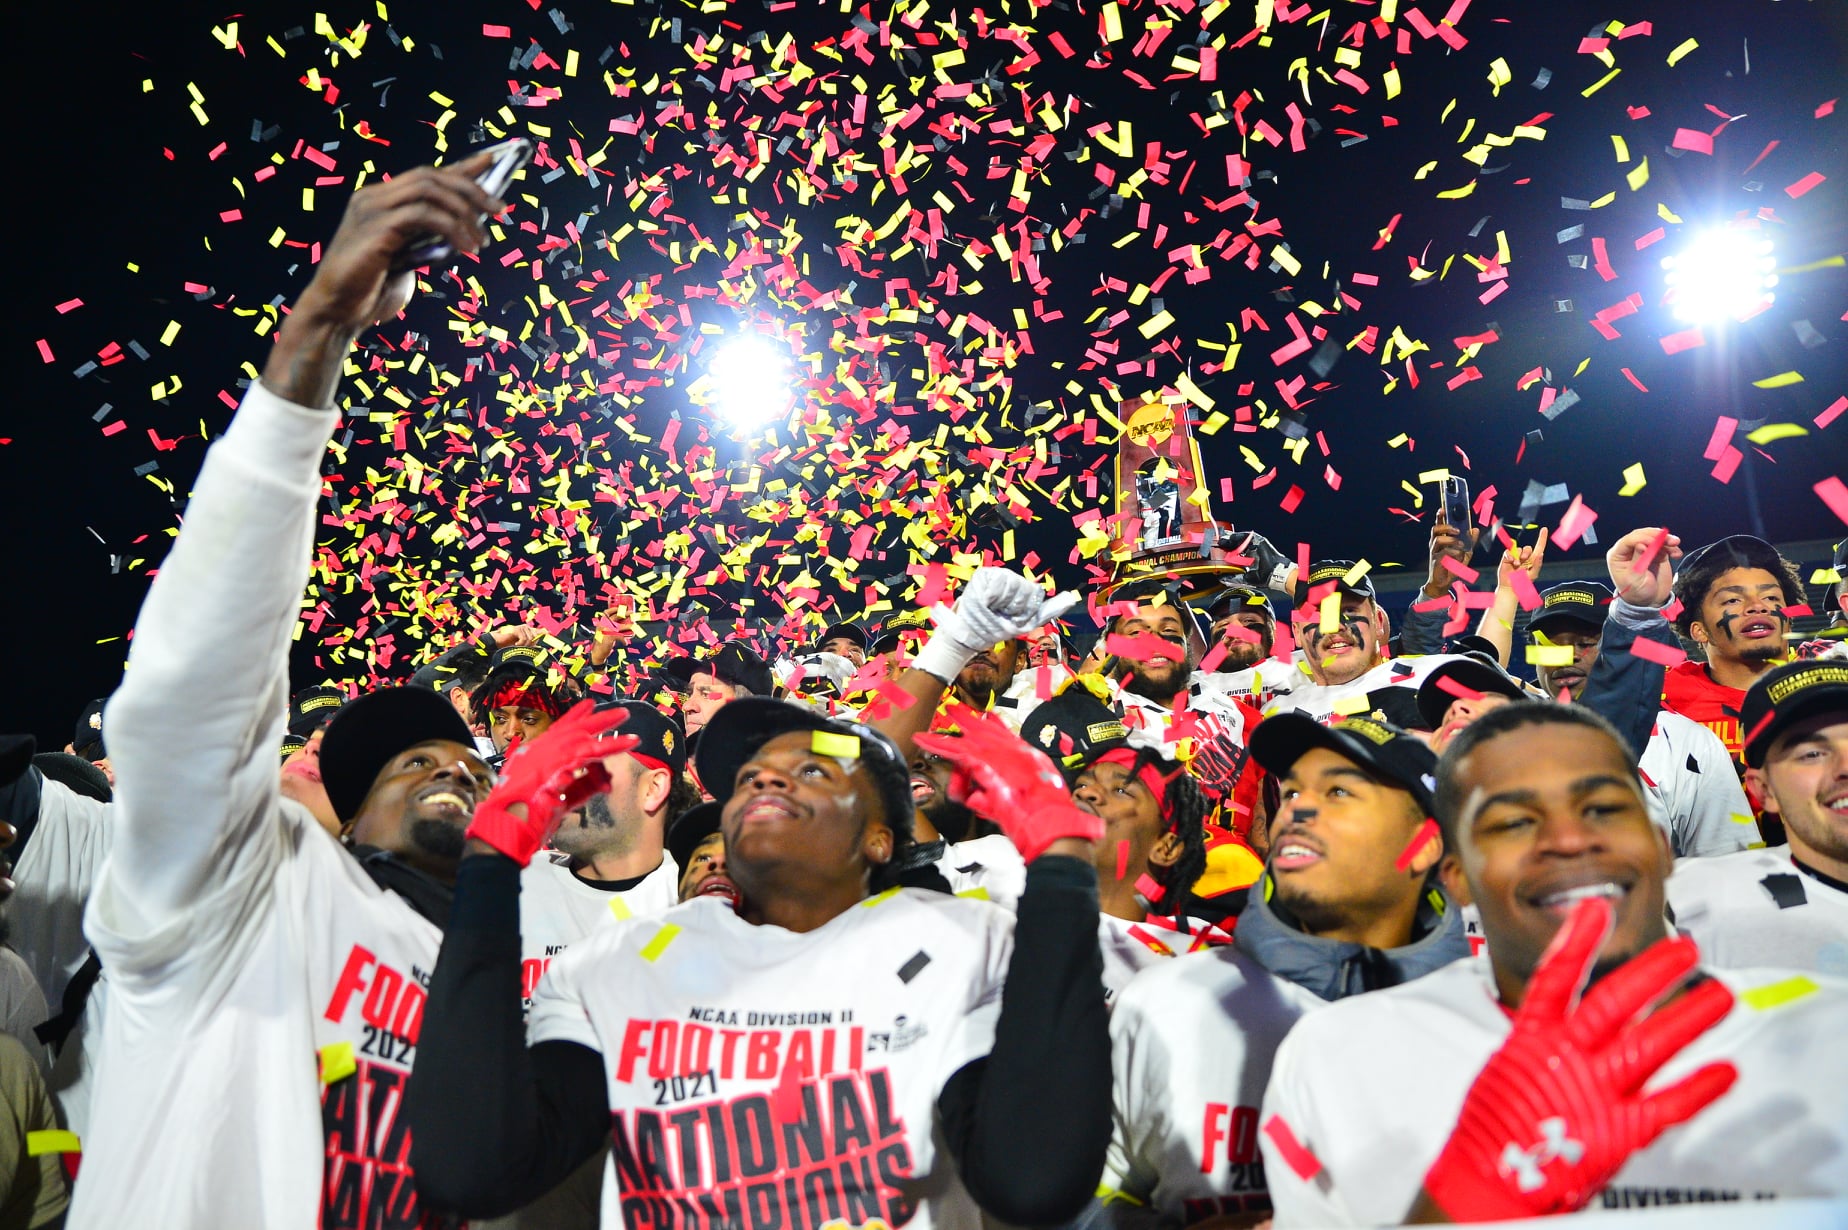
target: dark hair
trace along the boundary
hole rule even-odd
[[[1764,560],[1749,560],[1734,551],[1719,551],[1708,549],[1695,564],[1676,575],[1673,584],[1673,596],[1683,604],[1674,621],[1674,627],[1682,638],[1692,640],[1691,625],[1701,619],[1701,608],[1709,591],[1720,576],[1729,571],[1740,568],[1754,568],[1770,572],[1780,586],[1786,605],[1803,605],[1806,600],[1805,586],[1796,564],[1779,554],[1775,555],[1775,567],[1766,568]]]
[[[451,689],[460,688],[472,698],[472,694],[486,681],[488,673],[488,660],[480,654],[457,655],[445,679],[439,685],[438,690],[446,696]]]
[[[687,773],[680,773],[673,776],[663,815],[663,831],[670,829],[679,817],[702,801],[701,792]]]
[[[1434,809],[1448,851],[1458,851],[1457,833],[1465,798],[1458,772],[1460,762],[1480,746],[1498,737],[1529,726],[1575,726],[1593,730],[1607,737],[1622,754],[1629,776],[1642,788],[1636,757],[1617,729],[1606,718],[1580,705],[1534,700],[1515,700],[1492,709],[1463,729],[1449,743],[1438,762]]]
[[[504,671],[497,674],[484,673],[483,680],[472,689],[470,696],[471,709],[477,722],[490,722],[493,697],[504,686],[517,684],[524,690],[549,698],[557,707],[560,715],[587,694],[583,685],[571,674],[562,674],[555,683],[549,680],[546,672],[542,671],[528,675]]]
[[[1205,822],[1213,807],[1196,780],[1178,763],[1151,749],[1137,749],[1133,773],[1138,773],[1146,764],[1168,779],[1164,797],[1171,814],[1164,832],[1174,832],[1182,840],[1182,851],[1178,859],[1167,868],[1150,867],[1149,874],[1164,890],[1161,900],[1152,904],[1150,912],[1160,916],[1179,917],[1192,899],[1191,888],[1204,874],[1207,864]]]

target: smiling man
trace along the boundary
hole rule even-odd
[[[1672,862],[1667,841],[1650,819],[1633,757],[1609,723],[1579,707],[1516,701],[1485,715],[1453,739],[1439,766],[1435,806],[1449,846],[1441,871],[1450,894],[1480,910],[1487,950],[1413,982],[1333,1004],[1301,1019],[1278,1052],[1262,1114],[1261,1141],[1279,1227],[1394,1224],[1403,1220],[1492,1220],[1600,1208],[1848,1194],[1848,1171],[1838,1164],[1848,1141],[1848,1055],[1838,1042],[1848,983],[1781,970],[1706,972],[1689,940],[1667,938],[1663,889]]]
[[[1386,614],[1378,605],[1372,581],[1365,574],[1355,578],[1355,561],[1325,560],[1312,565],[1307,579],[1299,584],[1298,604],[1292,615],[1293,632],[1304,657],[1299,667],[1308,680],[1272,700],[1264,712],[1268,715],[1297,711],[1325,724],[1340,716],[1364,714],[1411,730],[1422,725],[1415,694],[1426,673],[1450,657],[1436,654],[1389,659],[1390,625]]]
[[[1669,883],[1669,900],[1677,927],[1695,937],[1709,962],[1722,966],[1780,964],[1848,977],[1848,662],[1806,661],[1775,668],[1748,690],[1742,712],[1748,781],[1768,812],[1781,820],[1788,844],[1679,865]]]
[[[404,245],[433,232],[470,253],[486,240],[480,217],[498,210],[472,179],[488,166],[480,155],[443,169],[418,168],[355,192],[309,283],[284,321],[261,375],[203,462],[183,527],[142,606],[128,676],[109,704],[110,749],[118,774],[112,850],[93,891],[84,924],[111,985],[72,1227],[160,1226],[183,1230],[247,1225],[299,1230],[420,1222],[398,1107],[423,1025],[424,986],[442,938],[465,827],[492,779],[462,718],[445,698],[424,688],[388,688],[345,704],[323,734],[318,763],[327,796],[352,845],[346,849],[280,791],[276,758],[287,716],[289,653],[309,572],[327,442],[341,421],[334,394],[354,340],[377,320],[395,316],[416,282],[391,266]],[[210,1147],[177,1125],[209,1125]]]
[[[660,917],[607,927],[560,956],[541,985],[529,1033],[504,991],[517,972],[518,866],[541,838],[516,824],[475,825],[459,886],[455,922],[432,981],[429,1021],[409,1104],[420,1188],[434,1204],[476,1217],[520,1205],[610,1141],[602,1225],[625,1226],[642,1206],[684,1225],[722,1219],[729,1224],[971,1226],[981,1211],[1024,1226],[1063,1222],[1090,1196],[1108,1133],[1108,1043],[1094,934],[1097,900],[1090,861],[1097,820],[1075,809],[1053,767],[989,717],[980,763],[958,762],[971,806],[1011,832],[1030,868],[1017,920],[985,903],[885,885],[913,835],[909,772],[895,745],[876,730],[772,699],[735,700],[718,713],[695,757],[720,810],[726,867],[742,903],[697,896]]]
[[[1283,715],[1258,726],[1251,751],[1283,790],[1266,873],[1238,920],[1233,948],[1184,956],[1139,974],[1121,994],[1112,1019],[1115,1128],[1103,1183],[1106,1219],[1126,1230],[1149,1223],[1182,1227],[1219,1217],[1228,1225],[1252,1225],[1271,1210],[1266,1168],[1257,1153],[1258,1110],[1276,1048],[1297,1017],[1330,1001],[1418,978],[1468,955],[1460,914],[1429,881],[1443,846],[1429,822],[1435,757],[1417,738],[1364,717],[1325,727],[1302,715]]]

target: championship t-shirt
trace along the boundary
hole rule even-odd
[[[1848,891],[1796,866],[1788,846],[1745,851],[1718,858],[1680,861],[1667,883],[1668,901],[1676,928],[1694,937],[1705,964],[1726,968],[1778,965],[1848,978]]]
[[[1263,1214],[1271,1208],[1264,1161],[1258,1151],[1259,1110],[1276,1048],[1300,1016],[1323,1005],[1317,996],[1266,971],[1246,954],[1226,946],[1165,962],[1136,977],[1118,996],[1112,1016],[1114,1128],[1101,1189],[1108,1218],[1115,1224],[1144,1226],[1149,1210],[1159,1215],[1159,1224],[1185,1226],[1215,1216]]]
[[[936,865],[958,896],[974,897],[988,901],[1012,913],[1025,889],[1026,864],[1010,839],[1002,834],[989,834],[981,837],[948,845]]]
[[[1744,736],[1739,719],[1746,691],[1719,684],[1711,678],[1704,663],[1690,660],[1676,666],[1665,673],[1662,705],[1703,725],[1717,735],[1735,761],[1742,760]]]
[[[1253,666],[1236,671],[1200,672],[1195,679],[1205,687],[1244,701],[1260,711],[1264,709],[1272,699],[1313,683],[1300,661],[1272,657],[1260,661]]]
[[[1309,680],[1287,693],[1274,697],[1264,710],[1265,717],[1286,712],[1302,712],[1325,725],[1349,716],[1369,715],[1408,729],[1419,729],[1425,725],[1416,705],[1416,693],[1426,676],[1444,663],[1455,660],[1455,655],[1429,654],[1384,660],[1351,681],[1341,684],[1317,684]]]
[[[88,915],[88,929],[111,982],[111,1003],[101,1022],[100,1074],[91,1108],[91,1139],[112,1156],[135,1150],[149,1182],[111,1182],[79,1193],[84,1225],[319,1227],[323,1230],[385,1226],[436,1228],[455,1223],[421,1215],[409,1165],[409,1135],[400,1107],[421,1029],[426,990],[443,934],[396,894],[376,885],[361,865],[300,808],[278,807],[220,865],[218,878],[200,900],[155,934],[136,934],[123,926],[111,877],[105,872]],[[210,1187],[161,1181],[169,1150],[185,1151],[195,1174],[200,1149],[214,1161]],[[323,1158],[319,1167],[299,1166],[303,1155]]]
[[[1451,964],[1412,982],[1336,1002],[1303,1017],[1278,1049],[1259,1121],[1260,1143],[1279,1229],[1400,1224],[1453,1129],[1470,1085],[1511,1032],[1511,1019],[1497,999],[1486,954]],[[1764,969],[1712,971],[1739,997],[1730,1014],[1668,1061],[1644,1087],[1652,1091],[1684,1078],[1706,1063],[1729,1059],[1740,1073],[1734,1087],[1700,1113],[1633,1155],[1587,1209],[1640,1209],[1675,1204],[1848,1195],[1848,1096],[1848,1049],[1841,1045],[1842,1021],[1848,1018],[1848,983],[1818,975]],[[1284,1130],[1320,1167],[1291,1151],[1304,1175],[1279,1153],[1275,1140]],[[1513,1150],[1557,1148],[1536,1124],[1531,1140],[1507,1142]]]
[[[1215,944],[1230,943],[1231,935],[1202,920],[1189,918],[1149,918],[1137,923],[1100,912],[1099,939],[1103,965],[1103,980],[1106,1002],[1111,1005],[1125,986],[1142,971],[1181,955],[1202,951]]]
[[[936,1131],[936,1100],[950,1076],[991,1049],[1012,942],[1012,916],[987,903],[908,888],[869,898],[809,933],[747,923],[724,902],[698,898],[658,916],[604,927],[555,958],[537,993],[528,1029],[531,1042],[573,1041],[601,1052],[607,1074],[612,1146],[603,1189],[603,1226],[640,1230],[702,1230],[717,1223],[814,1230],[833,1224],[975,1228],[981,1219]]]
[[[628,890],[612,890],[574,875],[564,854],[544,851],[524,869],[521,879],[522,989],[527,1006],[551,958],[594,930],[612,922],[658,914],[678,904],[679,869],[672,856],[664,852],[660,865]]]
[[[1670,834],[1673,851],[1679,857],[1707,858],[1746,850],[1761,841],[1756,819],[1725,746],[1709,729],[1681,714],[1663,709],[1639,759],[1639,770],[1648,794]]]

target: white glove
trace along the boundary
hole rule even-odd
[[[974,655],[1008,640],[1020,638],[1055,619],[1079,602],[1079,594],[1069,591],[1048,597],[1038,583],[1016,572],[997,567],[979,567],[960,594],[953,610],[940,604],[933,611],[935,631],[912,665],[946,682],[952,682]]]

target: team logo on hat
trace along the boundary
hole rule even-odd
[[[1565,603],[1592,605],[1596,600],[1590,592],[1582,590],[1562,590],[1549,594],[1544,599],[1543,606],[1549,606]]]
[[[1118,719],[1088,725],[1085,732],[1087,740],[1094,743],[1127,737],[1129,732],[1127,727]],[[1048,727],[1045,733],[1048,737],[1052,733],[1053,727]]]
[[[667,730],[662,733],[662,743],[665,750],[671,754],[674,752],[675,744],[675,737],[672,730]]]
[[[322,695],[309,698],[300,705],[300,712],[307,713],[319,709],[332,707],[337,708],[344,702],[344,698],[336,695]]]
[[[100,731],[102,727],[102,715],[100,710],[89,715],[88,724],[91,729]]]
[[[1389,743],[1396,737],[1395,733],[1380,723],[1365,717],[1347,718],[1339,723],[1334,729],[1355,733],[1382,747]]]
[[[1792,674],[1769,685],[1767,692],[1768,698],[1773,705],[1779,704],[1792,695],[1808,687],[1831,684],[1838,685],[1848,685],[1848,667],[1818,665]]]

